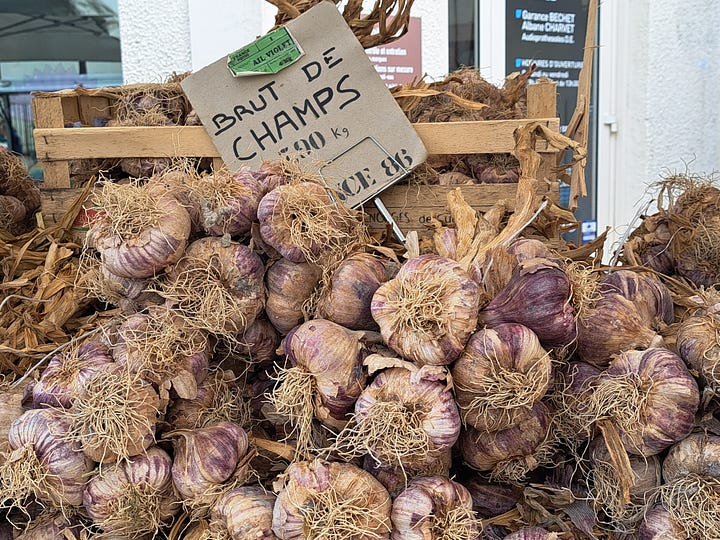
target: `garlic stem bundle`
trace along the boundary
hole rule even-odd
[[[60,409],[30,409],[11,424],[8,436],[10,451],[0,462],[0,508],[25,508],[29,497],[33,496],[39,501],[61,510],[82,504],[82,492],[87,476],[93,468],[94,463],[81,452],[80,444],[70,436],[70,426]]]
[[[178,315],[186,320],[190,327],[202,329],[232,341],[241,332],[262,312],[265,300],[265,290],[263,282],[264,266],[260,257],[245,245],[226,241],[221,238],[206,237],[195,241],[188,247],[184,255],[169,272],[161,294],[175,310]]]
[[[274,486],[278,494],[273,513],[273,531],[280,540],[324,539],[329,540],[389,540],[392,527],[390,518],[392,502],[385,488],[367,472],[349,463],[338,463],[315,460],[311,462],[304,461],[292,463]]]
[[[102,367],[87,380],[66,414],[70,420],[73,433],[81,443],[83,453],[94,461],[101,463],[111,463],[139,455],[155,442],[155,430],[160,402],[159,396],[153,386],[136,374],[131,373],[126,367],[113,363]]]
[[[414,361],[419,365],[446,365],[457,359],[475,329],[479,304],[479,287],[456,261],[429,254],[410,259],[401,267],[396,276],[379,287],[373,297],[371,307],[373,317],[378,324],[385,343],[404,358]]]
[[[371,304],[373,296],[378,288],[392,277],[391,273],[390,262],[368,253],[355,253],[343,260],[334,272],[319,301],[316,312],[316,317],[327,319],[353,330],[371,330],[378,329],[371,312]]]
[[[85,382],[97,372],[101,367],[111,363],[113,359],[107,347],[99,342],[89,341],[60,353],[51,358],[32,390],[32,400],[34,408],[45,407],[57,407],[70,408],[77,395],[81,392]]]
[[[428,366],[421,368],[397,359],[390,359],[389,368],[379,373],[357,400],[352,421],[345,430],[339,434],[337,444],[342,453],[349,457],[367,454],[381,466],[420,471],[433,464],[453,446],[459,436],[461,423],[459,413],[452,394],[445,379],[447,375],[442,368]],[[368,361],[374,361],[372,356]]]
[[[392,540],[444,540],[450,538],[454,540],[477,540],[479,533],[479,527],[472,508],[472,498],[466,488],[444,476],[431,476],[418,478],[412,481],[405,490],[396,497],[393,503],[391,517],[393,525]]]
[[[147,449],[144,453],[122,462],[103,467],[88,482],[83,491],[83,504],[90,518],[102,531],[111,535],[130,537],[134,538],[147,534],[156,534],[180,509],[180,503],[174,493],[171,474],[172,460],[168,453],[156,446]]]
[[[295,263],[285,258],[281,258],[270,266],[266,273],[267,296],[266,307],[266,312],[270,321],[281,334],[285,335],[296,326],[305,321],[305,304],[311,296],[320,278],[321,271],[318,266],[308,263]]]
[[[95,203],[104,210],[92,225],[87,237],[87,244],[99,251],[104,265],[115,275],[126,278],[148,278],[159,274],[164,268],[178,260],[186,248],[190,232],[190,218],[186,210],[166,187],[159,184],[124,184],[104,183]]]
[[[311,447],[313,416],[329,428],[342,429],[347,422],[347,416],[364,387],[366,377],[361,364],[367,353],[362,341],[364,334],[349,330],[333,322],[321,319],[313,319],[297,327],[286,336],[284,347],[289,367],[279,371],[276,385],[270,398],[279,415],[288,417],[297,440],[296,448],[300,457]]]
[[[571,284],[567,275],[558,263],[551,259],[539,258],[531,258],[518,263],[507,285],[497,293],[490,303],[479,311],[478,323],[492,328],[503,323],[515,323],[523,325],[535,332],[542,345],[549,348],[566,346],[573,342],[577,335],[575,316],[571,302]]]
[[[471,337],[464,351],[451,369],[457,402],[464,422],[480,430],[495,431],[512,425],[546,394],[552,380],[552,364],[550,356],[542,347],[536,335],[529,329],[521,325],[508,323],[478,331]]]

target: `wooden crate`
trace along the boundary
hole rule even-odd
[[[219,165],[220,155],[203,126],[144,127],[64,127],[69,124],[94,125],[96,119],[109,117],[114,105],[107,97],[80,95],[70,90],[32,99],[35,122],[34,135],[38,160],[44,169],[44,181],[41,187],[43,221],[46,227],[58,223],[69,206],[83,190],[71,184],[70,160],[101,158],[147,157],[151,158],[185,156],[213,158]],[[527,124],[529,120],[541,122],[554,131],[559,131],[559,120],[556,116],[556,87],[554,83],[546,82],[528,86],[528,119],[517,120],[413,124],[429,154],[491,154],[512,152],[515,143],[513,134],[516,128]],[[451,187],[439,186],[393,186],[382,193],[380,197],[403,231],[425,230],[430,215],[445,219],[446,194]],[[513,203],[517,184],[480,184],[461,186],[467,201],[479,210],[486,210],[501,198]],[[541,195],[559,201],[559,186],[551,171],[556,151],[543,141],[535,148],[543,157],[542,179],[549,180],[540,187]],[[373,206],[369,204],[366,209],[370,229],[385,228],[385,222]]]

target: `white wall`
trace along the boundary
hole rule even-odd
[[[276,8],[267,2],[260,0],[165,0],[161,2],[148,2],[144,0],[119,0],[123,70],[125,83],[161,81],[173,72],[197,70],[252,41],[273,27]],[[422,18],[422,55],[423,69],[430,77],[441,78],[448,72],[448,19],[447,0],[415,0],[411,15]]]
[[[615,240],[633,224],[633,219],[651,198],[646,192],[649,185],[659,180],[666,171],[685,171],[687,163],[691,173],[709,173],[720,170],[720,92],[717,84],[720,79],[720,13],[716,0],[602,0],[601,5],[599,128],[598,139],[598,219],[601,230],[606,225],[615,226]],[[615,132],[602,122],[615,119]]]

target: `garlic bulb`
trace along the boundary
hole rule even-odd
[[[75,398],[81,391],[86,380],[98,371],[100,367],[112,362],[113,360],[107,347],[99,342],[91,341],[53,356],[43,371],[38,381],[34,386],[32,393],[33,407],[58,407],[69,408]]]
[[[277,350],[281,341],[280,335],[274,326],[266,319],[256,319],[246,327],[242,333],[236,336],[235,343],[231,343],[227,350],[227,355],[220,358],[216,350],[216,362],[224,368],[229,370],[239,377],[272,367],[277,356]]]
[[[28,525],[28,527],[17,536],[15,536],[16,540],[54,540],[60,538],[66,540],[74,539],[79,540],[84,537],[82,534],[84,527],[76,518],[69,518],[64,516],[61,512],[49,511],[32,520]],[[0,532],[0,538],[4,538]]]
[[[551,259],[533,258],[519,263],[506,286],[479,312],[478,322],[491,328],[502,323],[517,323],[530,328],[537,336],[544,347],[563,347],[575,340],[577,333],[575,317],[571,303],[571,287],[568,277],[558,263]]]
[[[395,277],[379,287],[373,297],[371,307],[373,317],[378,324],[385,343],[403,357],[420,365],[445,365],[454,361],[462,352],[470,336],[475,329],[479,304],[479,287],[456,261],[429,254],[409,259],[401,268]]]
[[[680,324],[677,331],[676,344],[680,355],[689,367],[699,372],[706,384],[716,392],[720,392],[720,317],[716,314],[707,314],[699,316],[689,317]]]
[[[291,184],[281,185],[274,189],[263,197],[258,208],[258,217],[262,239],[287,259],[293,262],[318,262],[330,258],[341,257],[352,250],[354,246],[364,243],[367,237],[364,225],[357,213],[334,201],[325,187],[316,182],[297,182]]]
[[[248,326],[263,310],[265,300],[264,275],[264,266],[260,257],[245,245],[226,241],[216,237],[205,237],[194,241],[187,249],[184,255],[168,273],[168,280],[164,285],[162,294],[180,317],[184,318],[190,327],[201,329],[232,340]]]
[[[371,312],[371,301],[376,290],[391,277],[388,272],[388,264],[378,257],[368,253],[356,253],[346,258],[338,267],[333,274],[324,294],[319,301],[316,312],[316,317],[327,319],[353,330],[372,330],[377,328]]]
[[[590,402],[599,405],[596,409],[598,418],[604,415],[615,423],[628,453],[647,457],[658,453],[686,437],[693,427],[700,398],[697,384],[679,357],[667,349],[654,348],[644,351],[627,351],[615,357],[593,391]]]
[[[397,496],[393,503],[391,517],[393,525],[392,540],[441,540],[447,538],[462,540],[476,540],[479,534],[479,527],[472,508],[472,498],[466,488],[444,476],[430,476],[414,479],[404,491]]]
[[[310,443],[312,414],[325,425],[340,429],[346,424],[348,415],[365,385],[365,374],[362,368],[362,362],[367,353],[361,339],[364,335],[349,330],[335,323],[321,319],[313,319],[297,327],[286,336],[284,347],[290,367],[281,371],[271,399],[280,415],[287,416],[296,431],[298,452],[304,452]]]
[[[663,346],[663,340],[645,321],[633,302],[618,294],[609,293],[604,295],[586,315],[578,321],[578,333],[577,338],[578,350],[581,360],[603,369],[609,365],[612,356],[633,349],[644,349]]]
[[[15,507],[23,508],[25,499],[32,496],[57,508],[69,506],[80,506],[82,502],[82,492],[86,477],[93,467],[93,462],[81,453],[79,443],[70,436],[70,426],[59,409],[31,409],[18,418],[11,424],[8,436],[11,452],[6,461],[0,465],[0,483],[2,490],[0,497],[0,507]]]
[[[240,426],[231,422],[219,422],[219,423],[192,430],[180,430],[166,434],[173,437],[175,453],[172,468],[172,480],[180,495],[192,503],[198,501],[232,477],[241,461],[246,456],[249,447],[248,436]]]
[[[320,278],[320,268],[308,263],[296,263],[283,258],[271,265],[266,272],[266,282],[268,294],[266,304],[266,312],[269,320],[282,335],[287,334],[291,329],[305,321],[304,311],[304,305],[312,294]]]
[[[643,522],[638,531],[638,540],[687,540],[688,536],[682,527],[662,505],[654,505],[645,512]]]
[[[389,540],[391,528],[390,516],[392,503],[389,495],[383,486],[367,472],[349,463],[335,463],[316,460],[312,462],[302,461],[291,464],[280,478],[275,488],[278,494],[273,513],[273,531],[280,540],[304,540],[310,538],[325,538],[329,540]]]
[[[83,452],[94,461],[102,463],[110,463],[138,455],[153,444],[159,404],[159,395],[152,386],[138,375],[130,373],[125,367],[114,363],[104,365],[86,381],[81,392],[77,395],[68,414],[71,420],[73,433],[77,435],[81,443]]]
[[[464,422],[480,430],[495,431],[512,425],[546,394],[552,379],[552,368],[551,357],[542,347],[537,337],[530,329],[518,324],[501,324],[493,328],[481,330],[471,337],[464,351],[451,368],[457,402]]]
[[[276,498],[272,493],[268,493],[261,486],[245,486],[232,489],[222,494],[214,506],[211,513],[211,527],[225,532],[230,539],[237,540],[276,540],[277,538],[272,531],[273,510]]]
[[[662,469],[663,479],[667,484],[678,478],[692,474],[703,476],[714,477],[720,479],[720,436],[703,433],[692,433],[671,447],[663,463]]]
[[[452,464],[452,451],[448,450],[439,456],[434,462],[418,467],[410,468],[406,466],[384,466],[380,464],[370,455],[366,455],[363,460],[363,469],[369,472],[386,488],[393,499],[401,492],[407,488],[408,482],[418,477],[437,476],[442,476],[449,477]]]
[[[142,454],[121,462],[101,468],[97,474],[89,480],[83,492],[83,504],[92,522],[106,533],[134,538],[144,534],[156,534],[180,509],[179,502],[174,494],[171,474],[172,460],[168,453],[156,446],[149,448]]]
[[[487,518],[494,517],[514,509],[521,498],[522,494],[522,487],[488,482],[484,480],[479,476],[474,476],[463,483],[470,494],[473,502],[473,509],[480,518]]]
[[[437,370],[418,369],[410,364],[391,367],[378,374],[373,381],[362,393],[356,402],[353,421],[338,437],[338,443],[347,455],[361,455],[368,454],[381,466],[403,467],[412,470],[422,470],[433,463],[453,446],[459,435],[461,422],[458,410],[451,392],[443,380],[445,375]]]
[[[459,447],[464,461],[471,467],[479,471],[491,471],[491,479],[514,481],[523,478],[525,474],[540,465],[538,449],[548,436],[550,425],[550,412],[542,402],[537,402],[527,415],[511,426],[495,432],[482,431],[469,427],[461,434]]]
[[[98,197],[98,204],[104,211],[88,232],[87,243],[99,251],[103,262],[112,273],[125,278],[148,278],[159,274],[164,268],[178,260],[186,247],[190,232],[190,218],[188,212],[175,198],[170,191],[158,184],[150,184],[146,187],[134,184],[125,185],[106,183]]]
[[[560,540],[561,536],[557,533],[548,531],[541,527],[524,527],[519,530],[509,535],[505,536],[504,540]]]
[[[670,324],[674,321],[673,302],[668,288],[656,278],[628,270],[621,269],[613,271],[606,276],[602,283],[603,291],[619,294],[633,302],[643,321],[652,328],[657,329],[661,323]]]

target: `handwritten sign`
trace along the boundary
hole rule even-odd
[[[364,50],[334,5],[328,2],[322,2],[284,26],[302,51],[303,55],[277,73],[235,77],[228,69],[228,58],[223,58],[184,79],[182,86],[229,168],[258,167],[262,161],[282,157],[297,159],[309,170],[318,172],[348,206],[357,207],[378,194],[425,160],[427,153],[419,137],[373,67]]]

